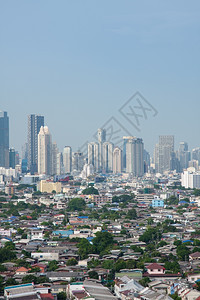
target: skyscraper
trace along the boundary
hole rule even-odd
[[[131,136],[124,136],[123,139],[123,143],[122,158],[122,168],[125,173],[126,171],[126,146],[128,141],[132,139],[135,139],[135,137]]]
[[[57,169],[56,174],[59,175],[63,174],[64,172],[63,159],[63,155],[61,152],[57,154]]]
[[[57,155],[59,151],[58,150],[56,142],[55,141],[52,145],[52,174],[55,175],[57,174]]]
[[[3,167],[8,168],[9,166],[9,117],[7,116],[7,112],[1,111],[0,112],[0,167]]]
[[[102,171],[103,167],[104,169],[103,164],[103,151],[102,146],[103,148],[103,143],[107,142],[106,141],[106,130],[101,128],[99,128],[98,131],[98,137],[99,151],[98,149],[99,153],[98,155],[99,159],[98,157],[99,162],[99,166],[98,167],[99,171]]]
[[[120,174],[122,171],[122,151],[119,147],[115,147],[114,151],[113,152],[113,173],[116,174]]]
[[[44,126],[44,116],[36,115],[33,114],[28,116],[28,166],[32,174],[34,174],[36,171],[37,173],[38,157],[38,136],[41,126]]]
[[[52,175],[52,148],[51,135],[47,126],[41,126],[38,136],[38,173],[41,174]]]
[[[72,169],[72,148],[69,146],[65,146],[63,152],[63,160],[64,170],[65,174],[69,173],[67,174],[71,173]]]
[[[84,157],[82,152],[78,151],[77,152],[73,152],[72,157],[72,169],[73,171],[77,171],[81,172],[83,170],[84,162]]]
[[[138,138],[132,137],[130,137],[126,144],[126,172],[129,173],[133,174],[136,177],[140,177],[144,175],[144,147],[143,140]]]
[[[101,128],[99,128],[98,131],[98,141],[99,143],[103,143],[106,142],[106,130]]]
[[[16,153],[14,148],[10,148],[9,151],[9,167],[13,169],[15,169],[16,161]]]
[[[89,165],[93,165],[95,173],[96,172],[100,171],[99,170],[99,144],[94,142],[90,142],[92,143],[88,143],[88,163]]]
[[[102,146],[102,162],[103,172],[104,170],[107,174],[108,173],[113,171],[113,144],[109,142],[104,142]]]
[[[183,170],[188,168],[189,163],[190,159],[190,155],[191,156],[189,151],[188,150],[188,144],[185,142],[180,142],[179,147],[178,153],[178,157],[180,164],[180,172],[184,171]]]
[[[159,142],[157,146],[156,144],[156,149],[155,154],[159,156],[155,157],[156,166],[157,166],[156,172],[158,172],[162,174],[165,171],[170,171],[171,169],[171,161],[174,150],[174,136],[168,135],[164,136],[159,136]]]

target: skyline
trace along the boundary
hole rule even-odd
[[[7,111],[10,119],[10,146],[21,152],[21,147],[27,140],[27,118],[29,114],[39,114],[44,115],[46,124],[52,133],[52,137],[61,151],[65,145],[71,145],[75,151],[94,135],[97,129],[101,127],[110,117],[114,116],[121,122],[118,111],[129,98],[138,91],[153,105],[158,112],[157,117],[152,117],[143,122],[139,133],[126,122],[122,124],[130,131],[131,135],[143,138],[146,150],[152,154],[159,135],[175,135],[176,149],[179,142],[184,141],[188,142],[190,150],[199,146],[198,119],[198,114],[200,107],[199,75],[200,71],[199,56],[200,43],[199,36],[200,22],[199,18],[200,4],[197,0],[192,4],[185,1],[162,3],[155,1],[148,3],[144,1],[127,1],[125,5],[119,1],[113,1],[97,3],[76,1],[72,3],[64,1],[60,1],[58,6],[52,1],[40,3],[20,1],[0,2],[0,40],[1,44],[0,53],[0,87],[1,111]]]
[[[134,137],[137,139],[141,139],[143,140],[144,146],[144,150],[146,150],[150,155],[152,157],[154,156],[154,152],[158,143],[159,143],[159,138],[163,136],[172,136],[174,139],[174,152],[178,151],[179,147],[181,147],[181,144],[186,143],[188,146],[188,151],[191,152],[196,149],[200,148],[200,145],[197,145],[191,148],[187,140],[184,140],[180,141],[176,140],[176,136],[173,134],[161,134],[157,136],[157,139],[155,145],[153,145],[153,147],[152,154],[145,146],[145,142],[143,138],[142,139],[140,133],[137,135],[129,135],[126,137]],[[86,141],[79,147],[77,149],[73,148],[72,144],[69,143],[63,146],[63,148],[59,148],[59,146],[57,143],[56,139],[52,136],[52,144],[56,143],[55,144],[60,152],[63,152],[66,147],[71,147],[74,153],[75,152],[79,151],[81,152],[85,152],[85,146],[87,149],[88,144],[91,143],[98,143],[98,138],[97,134],[99,130],[107,130],[102,127],[97,129],[95,133],[90,136],[94,139],[90,139]],[[123,135],[119,136],[118,134],[117,138],[115,137],[108,140],[106,139],[105,143],[110,142],[114,147],[118,148],[119,147],[122,151],[123,149],[123,140],[126,136],[127,135]],[[10,144],[10,140],[9,143],[9,149],[15,149],[19,154],[21,158],[21,151],[24,151],[24,147],[26,142],[28,147],[29,140],[28,142],[29,136],[28,132],[27,135],[25,142],[19,149]],[[32,114],[27,116],[27,120],[29,120],[30,116],[33,116],[45,118],[45,117],[40,114],[36,115]],[[9,119],[9,137],[10,135],[10,118],[7,111],[0,111],[0,112],[5,113],[6,113]],[[29,125],[29,121],[27,121],[27,133],[28,131]],[[45,127],[50,127],[45,123],[47,122],[43,122]],[[116,139],[116,144],[115,142]]]

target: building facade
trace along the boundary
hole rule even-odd
[[[52,146],[51,135],[47,126],[41,126],[38,136],[38,173],[41,174],[52,175]]]
[[[38,158],[38,136],[41,126],[44,126],[44,116],[36,115],[32,114],[28,116],[28,167],[32,175],[33,174],[36,172],[37,172]]]
[[[63,152],[63,159],[64,173],[66,174],[70,174],[72,170],[72,148],[69,146],[65,146]]]
[[[0,112],[0,167],[10,168],[9,167],[9,118],[7,114],[7,112],[1,111]]]
[[[114,151],[113,152],[113,172],[114,174],[118,174],[122,173],[122,151],[119,147],[115,147]]]

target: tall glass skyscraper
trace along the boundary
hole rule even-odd
[[[37,173],[38,157],[38,136],[41,126],[44,126],[44,116],[36,115],[33,114],[28,116],[28,167],[31,173],[34,174],[36,171]]]
[[[9,166],[9,117],[7,116],[7,112],[1,111],[0,112],[0,167],[3,167],[8,168]]]

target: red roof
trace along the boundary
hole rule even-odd
[[[147,265],[147,269],[152,269],[152,270],[156,269],[160,269],[164,270],[166,269],[162,266],[156,263],[154,263],[150,264],[148,267]]]
[[[40,294],[41,299],[44,300],[54,300],[54,296],[50,293],[46,294]]]
[[[21,267],[17,269],[16,272],[28,272],[28,269],[24,267]]]

